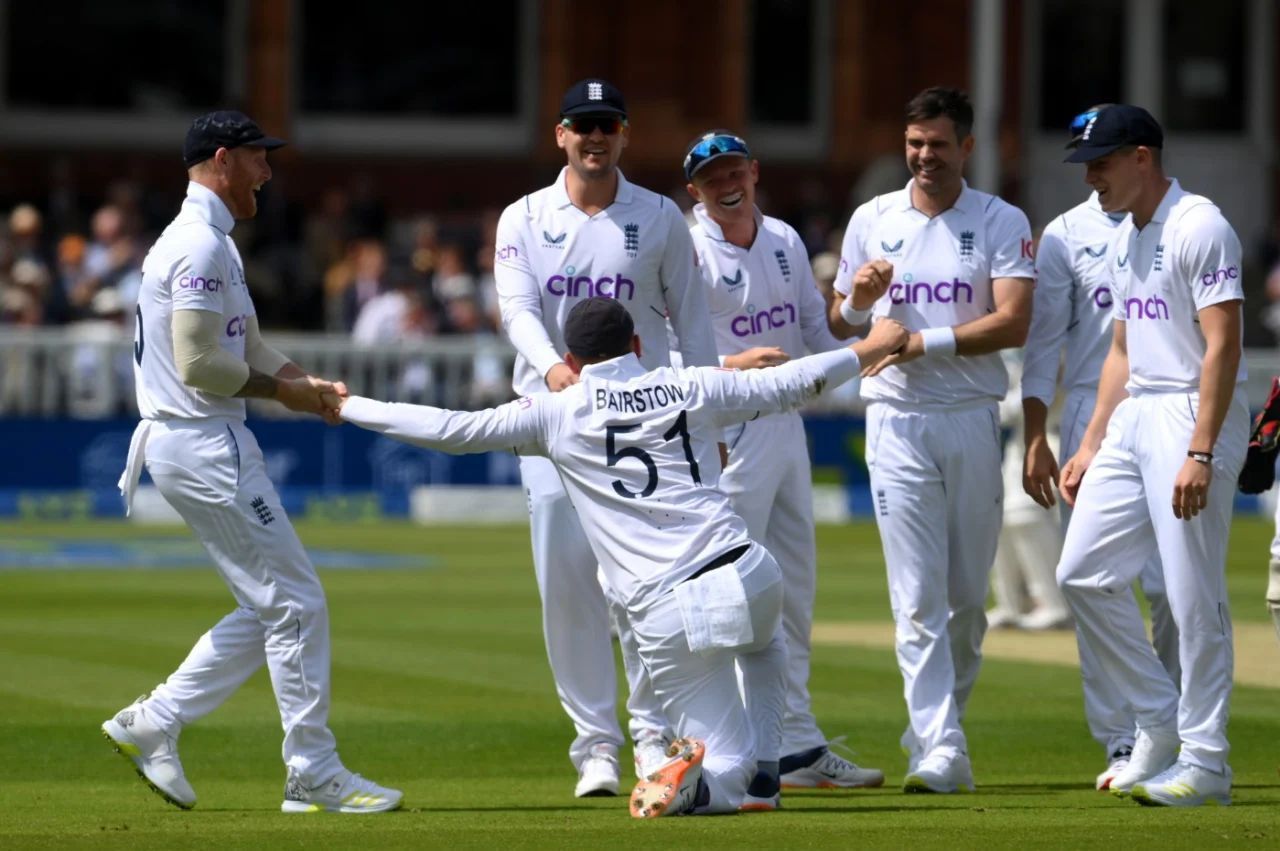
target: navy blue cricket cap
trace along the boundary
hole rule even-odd
[[[1141,107],[1125,104],[1113,104],[1099,110],[1085,121],[1076,138],[1071,142],[1072,151],[1063,161],[1074,163],[1084,163],[1107,155],[1125,146],[1163,147],[1163,131],[1159,124],[1149,112]]]
[[[587,359],[610,359],[628,353],[631,349],[631,342],[634,335],[634,323],[630,314],[620,302],[613,298],[596,296],[582,300],[569,311],[564,328],[564,338],[567,349],[577,357]]]
[[[274,150],[287,144],[284,140],[267,136],[255,122],[242,112],[230,110],[209,112],[195,119],[186,134],[183,150],[183,159],[186,166],[191,167],[212,157],[219,148],[234,148],[244,146],[251,146]]]
[[[562,98],[560,110],[561,117],[585,114],[617,114],[625,117],[627,113],[625,101],[621,92],[607,81],[597,78],[587,78],[574,84],[567,90]]]

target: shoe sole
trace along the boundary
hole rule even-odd
[[[616,797],[619,793],[616,788],[601,787],[581,792],[575,791],[575,797],[583,798]]]
[[[657,818],[667,814],[668,808],[677,795],[682,781],[691,768],[701,765],[706,749],[701,742],[685,742],[668,762],[636,785],[630,797],[631,815],[636,818],[646,819]]]
[[[1152,796],[1145,788],[1135,786],[1130,795],[1134,801],[1143,806],[1152,807],[1187,808],[1209,804],[1213,804],[1221,806],[1230,806],[1230,799],[1228,795],[1225,800],[1221,797],[1209,796],[1202,801],[1194,803],[1185,803],[1181,801],[1165,801]]]
[[[144,784],[165,801],[183,810],[190,810],[195,807],[195,802],[185,803],[173,797],[158,786],[147,777],[137,761],[140,757],[140,752],[135,745],[117,740],[108,731],[104,725],[101,730],[103,737],[112,747],[115,752],[128,761]]]
[[[781,788],[786,789],[860,789],[881,788],[886,781],[883,776],[876,780],[860,783],[845,784],[829,781],[823,781],[812,784],[807,784],[788,782],[781,783]]]
[[[297,814],[318,813],[371,814],[390,812],[400,809],[403,800],[398,800],[389,805],[374,807],[351,807],[344,805],[337,807],[327,807],[321,804],[296,801],[284,801],[281,806],[281,811],[285,813]]]
[[[746,802],[739,806],[739,812],[747,813],[748,812],[770,812],[775,811],[781,807],[767,801],[758,801]]]

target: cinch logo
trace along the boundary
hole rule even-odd
[[[731,329],[734,336],[743,337],[777,328],[782,328],[797,322],[797,315],[795,306],[789,302],[785,302],[781,305],[757,312],[753,305],[748,305],[746,314],[735,317],[731,323]]]
[[[552,275],[546,282],[546,289],[551,295],[565,297],[609,297],[629,301],[634,299],[635,289],[634,281],[619,274],[615,277],[604,276],[598,279],[586,275],[580,276],[575,275],[575,267],[566,267],[564,275]]]
[[[1113,307],[1113,298],[1110,289],[1105,286],[1099,286],[1092,293],[1092,298],[1096,306],[1101,309],[1107,309]]]
[[[496,259],[499,261],[505,261],[511,258],[519,257],[519,252],[516,246],[510,245],[505,245],[498,249],[496,253]]]
[[[913,282],[908,275],[906,282],[892,282],[889,288],[890,301],[895,304],[946,303],[960,302],[973,303],[973,291],[970,283],[956,279],[936,283]]]
[[[198,289],[213,292],[219,291],[223,286],[223,280],[215,278],[208,278],[197,276],[184,276],[178,279],[178,286],[183,289]]]
[[[1162,319],[1166,320],[1170,319],[1168,304],[1162,299],[1157,296],[1153,296],[1144,300],[1136,297],[1125,300],[1125,313],[1126,319]]]
[[[247,315],[240,315],[234,317],[229,320],[226,326],[226,333],[228,337],[243,337],[246,333],[246,325]]]
[[[1236,280],[1239,276],[1239,271],[1237,266],[1233,265],[1223,269],[1218,269],[1211,273],[1205,273],[1202,277],[1202,286],[1210,287],[1227,280]]]

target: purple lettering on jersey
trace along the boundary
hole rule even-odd
[[[210,292],[216,292],[223,288],[223,280],[215,278],[209,278],[198,276],[183,276],[178,279],[178,287],[184,289],[195,289],[204,290]]]
[[[1157,319],[1170,320],[1168,303],[1157,296],[1152,296],[1144,300],[1136,297],[1125,299],[1125,314],[1126,320],[1135,319]]]
[[[548,293],[555,296],[578,298],[594,297],[598,296],[630,301],[635,298],[635,282],[620,274],[615,277],[605,276],[595,280],[589,276],[575,276],[571,275],[554,275],[547,279],[545,287]]]
[[[243,337],[246,333],[246,325],[247,315],[240,315],[231,318],[228,322],[226,328],[226,333],[228,337]]]
[[[973,303],[973,291],[971,283],[956,278],[951,281],[943,281],[933,284],[921,281],[897,282],[891,283],[889,290],[890,299],[893,304],[950,303]]]
[[[496,261],[502,261],[521,256],[516,246],[512,245],[504,245],[496,250]]]
[[[1093,301],[1098,308],[1103,309],[1111,308],[1113,304],[1113,298],[1110,289],[1105,286],[1100,286],[1095,288],[1092,294]]]
[[[781,305],[774,306],[756,313],[753,305],[748,305],[746,314],[735,317],[731,322],[730,327],[733,334],[738,337],[744,337],[793,324],[798,321],[796,308],[791,302],[785,302]]]
[[[1202,277],[1202,285],[1206,287],[1211,287],[1227,280],[1234,280],[1239,278],[1239,271],[1237,266],[1232,265],[1222,269],[1218,269],[1211,273],[1205,273]]]

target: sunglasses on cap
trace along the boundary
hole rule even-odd
[[[579,135],[588,135],[598,129],[606,135],[614,135],[628,125],[625,117],[614,114],[595,115],[588,114],[565,117],[561,119],[561,125]]]
[[[1098,118],[1098,117],[1109,105],[1094,107],[1075,116],[1071,121],[1069,125],[1069,130],[1072,144],[1079,142],[1083,134],[1091,122]]]
[[[720,156],[731,154],[750,158],[750,152],[745,141],[739,137],[726,134],[718,134],[700,140],[687,154],[684,161],[684,171],[687,179],[692,180],[693,176],[703,164]]]

